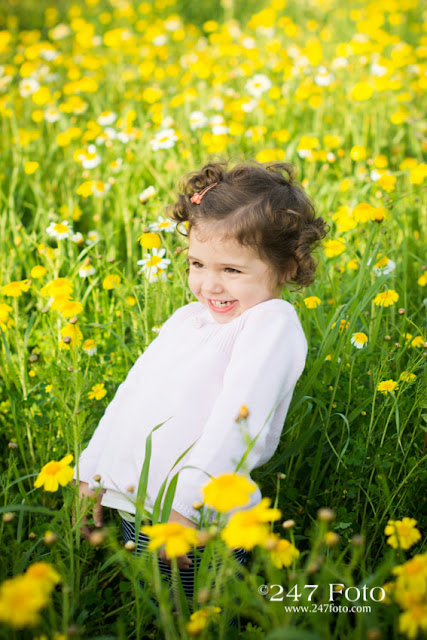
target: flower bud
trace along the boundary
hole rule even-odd
[[[124,544],[124,548],[128,551],[133,551],[136,549],[136,545],[134,541],[130,540]]]
[[[69,319],[69,323],[72,324],[76,324],[78,322],[78,318],[77,316],[73,316],[73,317]]]
[[[197,601],[202,604],[208,602],[210,596],[210,592],[209,591],[206,587],[203,587],[198,590],[197,595]]]
[[[204,504],[203,502],[199,501],[195,501],[192,505],[193,509],[198,510],[202,509]]]
[[[88,540],[91,545],[96,547],[102,544],[105,540],[107,533],[105,529],[104,530],[98,529],[99,530],[92,531],[89,536]]]
[[[288,519],[282,523],[282,527],[285,529],[290,529],[294,527],[295,525],[295,521],[292,519]]]
[[[97,475],[93,476],[93,480],[96,482],[100,482],[101,480],[101,475],[99,474],[95,474]]]
[[[18,444],[14,442],[13,443],[12,441],[8,443],[8,448],[14,450],[18,448]]]
[[[249,411],[245,405],[242,405],[240,409],[239,413],[236,419],[236,421],[247,419],[247,418],[249,415]]]
[[[335,546],[339,543],[340,539],[340,537],[337,533],[333,531],[330,531],[325,534],[324,538],[324,542],[329,546]]]
[[[65,336],[63,337],[63,341],[66,345],[67,344],[71,343],[71,337],[69,336]]]
[[[43,540],[46,545],[50,546],[56,543],[58,539],[58,536],[53,532],[49,530],[45,532]]]
[[[5,512],[2,517],[3,522],[7,523],[12,522],[12,521],[15,517],[15,514],[11,512]]]
[[[363,536],[359,534],[355,534],[351,539],[351,543],[356,547],[362,547],[365,541],[364,536]]]
[[[317,516],[320,521],[325,522],[332,522],[335,518],[335,513],[332,509],[325,507],[321,508],[317,511]]]
[[[404,308],[399,308],[398,310],[398,314],[400,315],[404,315],[406,311]]]

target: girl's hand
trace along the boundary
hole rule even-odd
[[[177,565],[179,570],[186,570],[192,567],[193,562],[187,555],[177,556]],[[166,554],[165,548],[161,547],[158,552],[159,557],[162,562],[170,566],[171,566],[171,560]]]
[[[168,522],[175,522],[185,526],[197,529],[197,525],[191,520],[185,517],[178,512],[172,509],[169,517]],[[193,562],[187,555],[177,557],[177,564],[179,570],[184,570],[188,569],[192,566]],[[160,547],[158,554],[161,561],[171,566],[171,560],[166,554],[164,547]]]
[[[95,504],[93,508],[93,517],[96,527],[98,528],[103,526],[103,507],[101,504],[102,497],[105,491],[106,490],[101,490],[97,495]],[[79,486],[79,500],[84,501],[83,495],[84,496],[89,499],[95,497],[95,492],[89,489],[88,483],[80,481]],[[87,521],[87,515],[85,515],[82,520],[83,524],[80,534],[84,539],[88,539],[93,531],[85,524]],[[76,525],[76,517],[73,509],[72,518],[72,524]],[[75,479],[72,484],[76,484]]]

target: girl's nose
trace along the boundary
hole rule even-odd
[[[220,279],[214,274],[206,274],[205,279],[204,277],[202,288],[205,294],[212,294],[221,292],[223,288]]]

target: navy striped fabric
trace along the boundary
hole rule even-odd
[[[186,595],[189,600],[193,600],[194,586],[194,567],[199,568],[201,560],[201,554],[198,553],[196,558],[194,553],[188,553],[187,555],[193,562],[191,569],[185,570],[180,570],[180,576],[183,588]],[[122,529],[124,542],[131,541],[135,542],[135,524],[122,518]],[[134,552],[135,556],[143,554],[148,556],[148,549],[149,537],[140,532],[138,539],[137,548]],[[172,570],[170,566],[164,563],[159,559],[159,566],[160,572],[166,579],[170,586],[172,582]],[[246,564],[247,552],[243,549],[238,549],[234,551],[234,558],[242,565]],[[234,576],[234,579],[240,579],[241,575],[239,573]],[[144,582],[140,580],[141,585],[144,589]],[[199,548],[201,552],[203,548]]]

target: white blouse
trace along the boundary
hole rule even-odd
[[[227,323],[217,323],[203,304],[196,302],[181,307],[164,323],[158,335],[137,360],[107,408],[88,445],[79,458],[79,479],[94,489],[98,484],[93,477],[99,474],[101,478],[99,485],[106,489],[101,504],[135,514],[135,501],[146,448],[146,440],[153,428],[165,421],[163,425],[152,433],[152,445],[145,511],[150,514],[162,483],[169,474],[169,481],[180,471],[172,508],[197,523],[200,514],[193,507],[193,502],[202,501],[201,488],[214,476],[235,471],[250,442],[258,436],[238,473],[246,475],[269,460],[277,447],[295,385],[305,366],[307,344],[298,316],[290,303],[281,299],[272,299],[256,305]],[[250,414],[245,422],[235,422],[243,404]],[[252,496],[250,507],[259,502],[261,495],[258,489]],[[192,447],[175,466],[176,461],[188,447]]]

